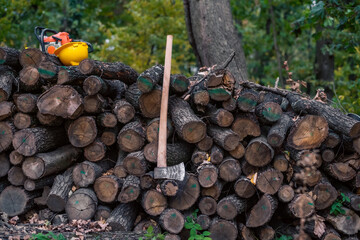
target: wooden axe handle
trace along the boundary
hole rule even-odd
[[[167,123],[168,101],[169,92],[170,78],[171,67],[172,47],[173,36],[168,34],[167,38],[166,45],[165,60],[163,80],[161,102],[160,119],[159,134],[158,141],[157,167],[167,167],[166,161],[167,129]]]

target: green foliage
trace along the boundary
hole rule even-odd
[[[202,230],[201,226],[197,223],[196,222],[198,210],[197,208],[192,214],[191,216],[187,216],[184,226],[186,229],[190,230],[190,236],[188,240],[196,240],[194,239],[203,240],[211,240],[211,238],[209,236],[212,234],[208,231],[204,231],[201,233],[200,231]]]
[[[293,238],[293,237],[285,235],[281,235],[280,237],[275,238],[275,240],[292,240]]]
[[[165,238],[166,233],[160,234],[162,233],[159,233],[155,235],[156,234],[152,231],[154,231],[153,226],[150,225],[147,229],[146,234],[145,232],[144,237],[140,237],[139,240],[164,240]]]
[[[50,232],[46,234],[40,233],[32,235],[33,236],[29,239],[32,240],[66,240],[66,238],[61,234],[60,233],[57,235],[52,232]]]
[[[343,203],[346,202],[350,202],[350,198],[348,197],[343,193],[341,193],[341,199],[337,199],[331,206],[330,213],[331,214],[335,216],[339,215],[340,214],[345,214],[345,210],[343,208]]]

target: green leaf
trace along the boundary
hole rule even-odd
[[[204,237],[203,240],[213,240],[209,237]]]
[[[194,227],[196,230],[202,230],[202,228],[200,224],[195,224]]]
[[[143,237],[141,237],[137,240],[143,240]]]
[[[148,234],[149,233],[153,233],[153,227],[151,224],[147,229]]]
[[[192,222],[192,217],[191,216],[187,216],[186,219],[187,222]]]
[[[191,236],[187,239],[190,240],[195,240],[195,237],[193,236]]]
[[[210,236],[212,234],[208,231],[204,231],[202,234],[205,236]]]
[[[187,221],[184,225],[185,228],[188,229],[189,229],[193,228],[194,224],[193,223],[189,223]]]
[[[195,228],[192,228],[190,231],[190,236],[194,236],[197,235],[197,232]]]
[[[203,236],[201,235],[197,235],[196,234],[195,239],[200,240],[204,239],[203,238]]]

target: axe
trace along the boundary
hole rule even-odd
[[[165,60],[163,80],[161,101],[160,120],[159,130],[158,145],[157,162],[157,166],[154,170],[154,179],[171,179],[181,181],[183,181],[185,174],[185,169],[184,162],[173,166],[167,167],[166,151],[167,139],[167,122],[168,100],[170,80],[171,65],[172,45],[173,36],[168,34],[167,38],[166,45]]]

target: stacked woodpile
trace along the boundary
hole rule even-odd
[[[270,239],[283,235],[301,239],[354,239],[360,228],[360,196],[355,192],[360,186],[360,122],[330,106],[297,93],[247,82],[237,83],[229,71],[221,69],[207,69],[190,78],[180,75],[172,75],[169,104],[167,159],[169,167],[184,162],[186,166],[186,175],[183,181],[153,179],[153,170],[156,165],[157,147],[163,66],[156,65],[140,74],[124,63],[109,63],[86,59],[78,66],[64,67],[56,57],[45,55],[37,49],[29,48],[22,51],[0,47],[0,143],[0,210],[11,216],[22,215],[31,210],[37,210],[40,216],[56,224],[75,219],[105,219],[114,230],[141,231],[153,224],[155,230],[169,232],[167,239],[188,239],[189,231],[183,227],[186,217],[196,209],[201,209],[197,220],[203,229],[210,231],[212,239]],[[339,198],[341,192],[351,199],[341,208],[346,212],[335,216],[329,213],[333,204]]]

